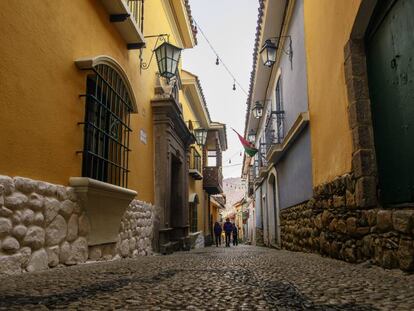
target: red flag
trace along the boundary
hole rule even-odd
[[[238,136],[238,137],[242,144],[245,150],[245,153],[251,157],[254,157],[255,155],[258,151],[259,150],[255,148],[254,145],[243,137],[236,131],[232,128],[232,129]]]

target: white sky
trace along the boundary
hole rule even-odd
[[[258,10],[258,0],[189,0],[193,16],[204,32],[208,39],[230,70],[246,91],[248,91],[252,61],[252,57]],[[221,122],[227,124],[228,149],[223,156],[223,173],[225,178],[232,177],[239,177],[241,173],[241,165],[235,166],[228,166],[243,163],[240,154],[243,148],[236,134],[231,130],[231,126],[243,135],[247,97],[236,84],[236,91],[232,91],[233,80],[222,65],[215,66],[216,57],[199,31],[198,36],[198,44],[195,48],[183,51],[183,67],[199,77],[211,116],[213,121]],[[228,163],[231,157],[231,164]]]

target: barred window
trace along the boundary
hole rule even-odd
[[[132,105],[131,96],[120,74],[113,68],[105,64],[99,64],[92,69],[93,73],[87,76],[87,85],[84,130],[84,142],[82,176],[91,178],[123,187],[127,187],[128,179],[128,155],[129,151],[130,115],[132,111]]]

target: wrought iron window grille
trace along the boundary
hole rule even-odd
[[[85,121],[77,123],[84,126],[84,146],[83,150],[76,153],[82,153],[82,176],[91,178],[123,187],[127,187],[129,170],[128,165],[129,152],[132,150],[129,147],[129,134],[132,130],[130,126],[130,115],[133,110],[131,98],[121,77],[112,67],[102,64],[92,68],[92,73],[87,76],[86,94],[79,96],[85,98]]]
[[[266,121],[265,130],[265,142],[262,144],[266,146],[268,152],[272,145],[279,144],[283,142],[284,136],[284,117],[286,111],[282,110],[271,111]]]

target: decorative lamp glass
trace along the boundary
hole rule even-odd
[[[270,40],[266,40],[260,51],[260,53],[262,57],[263,64],[268,67],[270,67],[275,63],[276,59],[277,46]]]
[[[200,145],[204,146],[206,143],[207,135],[208,131],[207,130],[202,128],[197,128],[199,129],[195,129],[194,132],[196,139],[197,143]]]
[[[167,42],[164,42],[154,50],[156,57],[160,76],[170,79],[176,75],[177,70],[180,57],[182,49],[175,46]]]
[[[263,104],[258,101],[257,101],[254,106],[252,110],[253,115],[256,119],[260,119],[262,117],[263,113]]]

